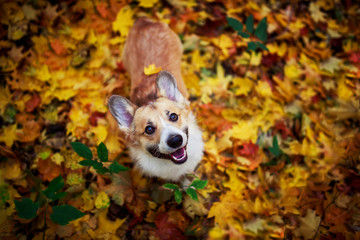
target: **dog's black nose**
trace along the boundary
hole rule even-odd
[[[183,141],[183,139],[181,135],[172,135],[168,138],[167,143],[168,145],[173,148],[176,148],[182,145]]]

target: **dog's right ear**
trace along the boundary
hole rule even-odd
[[[118,123],[121,130],[128,130],[133,122],[133,118],[135,110],[135,106],[127,99],[118,95],[113,95],[109,98],[108,103],[109,109],[111,113]]]

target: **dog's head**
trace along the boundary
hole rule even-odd
[[[182,95],[178,89],[176,81],[172,74],[166,71],[163,71],[159,73],[156,81],[160,96],[157,100],[145,106],[137,107],[128,100],[118,95],[114,95],[109,98],[109,110],[117,121],[120,128],[127,136],[130,145],[141,149],[156,158],[167,160],[171,160],[175,164],[183,164],[187,159],[188,128],[190,111],[188,101]]]

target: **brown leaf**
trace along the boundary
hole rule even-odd
[[[38,94],[34,94],[25,104],[25,109],[27,112],[31,112],[35,110],[40,104],[41,103],[41,99],[39,95]]]
[[[57,177],[61,174],[62,170],[61,166],[56,164],[49,158],[48,158],[44,160],[40,159],[38,161],[38,170],[41,174],[44,181],[50,181]]]

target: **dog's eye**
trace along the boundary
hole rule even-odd
[[[174,113],[172,113],[169,118],[171,122],[172,121],[174,122],[178,120],[178,115]]]
[[[155,131],[155,127],[149,126],[148,125],[145,129],[145,133],[151,135],[149,134],[153,134]]]

